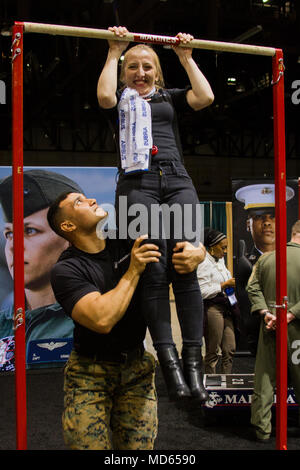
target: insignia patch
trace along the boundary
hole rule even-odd
[[[69,357],[73,344],[73,338],[50,338],[48,339],[33,340],[29,342],[28,349],[27,360],[28,364],[32,364],[52,362],[66,362]]]
[[[0,343],[0,371],[13,371],[15,367],[14,368],[14,363],[15,351],[14,353],[15,345],[14,336],[7,336],[9,337],[1,338]]]

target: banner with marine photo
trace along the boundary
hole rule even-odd
[[[274,179],[232,179],[232,209],[233,231],[233,254],[234,274],[236,281],[236,293],[239,303],[241,315],[241,337],[239,345],[239,349],[243,351],[249,351],[252,355],[256,354],[259,324],[259,318],[250,314],[250,303],[245,289],[254,265],[258,258],[264,253],[275,249],[275,188]],[[289,241],[293,224],[298,220],[298,178],[289,178],[286,183],[287,229],[287,239]]]
[[[73,342],[73,321],[64,312],[54,298],[49,276],[51,268],[68,244],[65,240],[55,234],[50,228],[47,221],[48,206],[64,191],[82,192],[88,197],[94,197],[109,213],[107,224],[109,230],[115,231],[114,204],[117,168],[109,167],[24,167],[24,273],[26,318],[26,368],[34,368],[62,366],[69,356]],[[13,235],[12,212],[12,168],[4,165],[0,170],[0,372],[14,371],[14,353],[13,306],[14,299],[13,288]]]

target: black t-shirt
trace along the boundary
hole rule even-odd
[[[58,261],[54,266],[51,273],[51,283],[56,298],[66,313],[70,316],[75,305],[82,297],[91,292],[98,291],[103,294],[114,288],[128,266],[129,256],[121,263],[116,262],[121,254],[117,248],[119,241],[106,240],[106,249],[96,254],[86,253],[72,246],[63,252]],[[92,354],[98,352],[123,352],[132,350],[142,343],[145,337],[146,327],[139,307],[138,296],[138,291],[136,291],[126,313],[118,323],[114,326],[109,334],[100,334],[88,329],[74,321],[74,347],[78,352]]]
[[[158,153],[152,156],[152,162],[159,162],[163,160],[183,161],[183,157],[180,136],[178,127],[177,116],[177,112],[193,111],[187,102],[186,96],[188,89],[159,89],[148,101],[151,107],[152,123],[152,133],[153,143],[158,149]],[[119,153],[119,145],[118,110],[116,105],[115,107],[107,110],[103,110],[113,127],[118,151]],[[118,91],[117,98],[119,103],[122,92]]]

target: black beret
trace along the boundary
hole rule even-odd
[[[72,180],[65,176],[52,171],[40,170],[26,170],[23,175],[24,210],[24,218],[36,212],[48,207],[61,193],[68,191],[84,193],[79,185]],[[12,189],[12,176],[8,176],[0,181],[0,202],[2,206],[6,222],[12,222]]]
[[[224,239],[227,238],[226,235],[221,232],[220,231],[208,228],[205,228],[204,233],[204,246],[207,247],[211,247],[217,244]]]

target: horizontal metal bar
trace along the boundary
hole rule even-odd
[[[107,30],[81,27],[58,25],[38,23],[23,22],[24,32],[29,33],[33,33],[59,35],[92,38],[111,40],[119,40],[124,41],[124,37],[120,38],[116,37],[113,32]],[[276,52],[276,48],[226,42],[204,40],[198,39],[194,39],[189,44],[190,47],[200,49],[228,52],[270,56],[274,56]],[[130,42],[145,42],[154,44],[177,45],[175,44],[184,46],[177,37],[163,36],[150,34],[136,33],[129,32],[126,36],[126,40]]]

